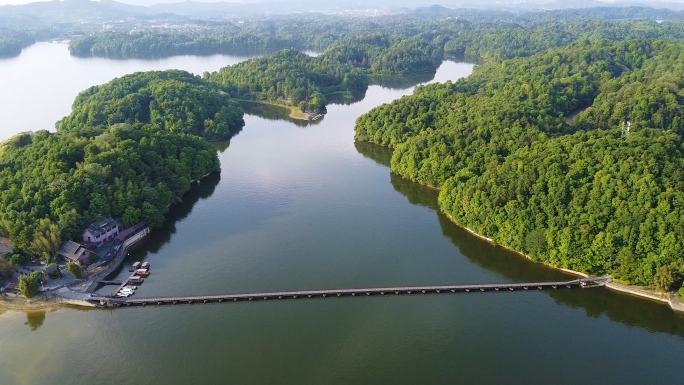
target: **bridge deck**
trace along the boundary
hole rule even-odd
[[[604,278],[596,278],[594,279],[580,279],[568,281],[528,283],[484,284],[462,285],[427,286],[345,289],[275,292],[196,296],[168,297],[138,298],[118,298],[93,296],[89,301],[102,306],[144,306],[149,304],[158,305],[166,305],[247,301],[253,301],[276,299],[293,299],[353,296],[426,294],[472,292],[536,290],[563,288],[604,286],[609,280]]]

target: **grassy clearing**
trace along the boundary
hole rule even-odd
[[[303,120],[308,120],[308,114],[300,110],[296,107],[280,104],[268,102],[239,99],[234,99],[237,101],[247,103],[252,103],[265,105],[269,105],[283,108],[288,109],[289,113],[288,117],[292,119]]]

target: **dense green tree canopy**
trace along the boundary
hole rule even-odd
[[[154,227],[161,226],[169,205],[178,201],[190,187],[190,182],[220,168],[215,150],[201,138],[193,135],[136,129],[126,124],[119,124],[103,130],[98,136],[86,137],[67,132],[50,133],[46,131],[19,135],[2,144],[0,150],[0,234],[11,237],[16,249],[32,252],[35,256],[47,251],[53,253],[58,242],[49,240],[58,239],[78,238],[84,228],[94,221],[110,216],[121,217],[132,209],[138,219],[144,220]],[[47,243],[39,240],[45,238]]]
[[[31,36],[23,32],[8,29],[0,28],[0,58],[19,55],[22,49],[34,43],[35,39]]]
[[[230,138],[241,129],[244,123],[242,119],[243,113],[238,104],[223,91],[198,77],[184,71],[168,70],[136,73],[115,79],[104,85],[91,87],[79,94],[73,104],[71,114],[58,123],[59,131],[93,132],[98,133],[113,124],[124,123],[135,125],[144,125],[149,130],[194,134],[210,140]]]
[[[334,60],[330,60],[327,56],[313,57],[294,51],[284,50],[273,54],[250,60],[231,66],[226,67],[217,72],[204,75],[211,82],[219,85],[229,93],[237,98],[296,106],[300,107],[304,111],[318,112],[323,110],[327,102],[323,94],[342,90],[359,91],[365,91],[367,84],[366,74],[361,70]]]
[[[567,47],[526,58],[486,64],[476,69],[470,78],[447,84],[421,87],[413,95],[379,107],[357,120],[355,138],[393,147],[392,171],[413,181],[442,187],[439,200],[441,209],[457,223],[493,239],[498,243],[553,265],[597,274],[609,272],[618,279],[635,284],[653,284],[667,281],[657,268],[667,267],[678,284],[684,277],[684,188],[684,162],[682,101],[684,45],[657,41],[632,41],[616,43],[603,40],[583,39]],[[632,132],[625,138],[620,128],[627,119],[632,122]],[[566,117],[579,112],[572,126]]]

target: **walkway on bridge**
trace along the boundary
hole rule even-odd
[[[125,298],[94,296],[88,300],[95,305],[109,307],[188,304],[275,300],[338,297],[402,295],[425,294],[487,292],[514,291],[523,291],[580,287],[585,288],[603,286],[611,280],[606,277],[596,277],[557,282],[516,283],[431,286],[374,288],[360,289],[340,289],[301,291],[236,294],[200,296],[174,297],[140,298]]]

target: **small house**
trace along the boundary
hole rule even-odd
[[[58,253],[65,261],[70,262],[78,263],[82,266],[87,266],[90,262],[90,258],[91,252],[82,245],[78,243],[71,241],[66,241],[59,250]]]

